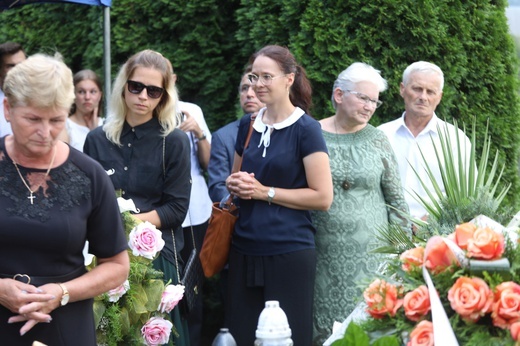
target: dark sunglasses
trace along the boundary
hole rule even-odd
[[[164,89],[160,87],[148,85],[146,85],[142,83],[136,81],[128,80],[127,83],[128,87],[128,91],[133,94],[140,94],[146,87],[147,93],[147,95],[151,98],[156,99],[161,97],[164,91]]]

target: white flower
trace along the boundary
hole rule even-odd
[[[107,292],[109,299],[110,302],[117,302],[130,288],[130,284],[128,280],[125,281],[125,282],[118,287]]]
[[[120,212],[121,213],[128,211],[131,211],[135,213],[139,213],[140,212],[138,208],[135,205],[132,199],[125,199],[121,197],[118,197],[117,200]]]

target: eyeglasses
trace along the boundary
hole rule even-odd
[[[354,95],[362,102],[366,105],[371,105],[375,107],[376,109],[381,106],[383,102],[379,100],[374,100],[365,94],[356,91],[346,90],[344,91]]]
[[[252,85],[256,85],[260,79],[263,85],[267,86],[272,84],[273,79],[286,76],[285,74],[277,76],[273,76],[269,74],[265,74],[260,76],[252,73],[247,75],[248,80],[249,80]]]
[[[164,91],[164,89],[160,87],[148,85],[146,85],[142,83],[136,81],[128,80],[127,83],[128,87],[128,91],[133,94],[139,94],[146,88],[148,96],[153,99],[156,99],[161,97]]]

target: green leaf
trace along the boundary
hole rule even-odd
[[[373,346],[400,346],[398,338],[395,336],[383,336],[375,341],[372,345]]]
[[[343,338],[332,343],[332,346],[369,346],[369,338],[365,331],[361,327],[355,323],[351,322],[348,326],[346,330],[345,334]]]

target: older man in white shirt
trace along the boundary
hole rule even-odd
[[[433,173],[436,183],[444,190],[435,148],[440,155],[442,151],[440,143],[439,130],[443,136],[447,132],[454,158],[458,158],[457,131],[461,147],[461,151],[464,156],[463,162],[468,162],[471,144],[464,132],[436,116],[435,110],[441,100],[444,81],[443,73],[439,67],[429,62],[419,61],[410,65],[405,69],[400,87],[400,93],[405,103],[405,111],[400,118],[377,127],[387,135],[397,157],[402,184],[405,190],[405,197],[410,209],[410,214],[414,217],[426,219],[427,215],[426,209],[417,200],[417,195],[426,200],[430,200],[425,189],[421,183],[421,179],[426,185],[428,190],[433,192],[433,185],[425,168],[424,157]]]

